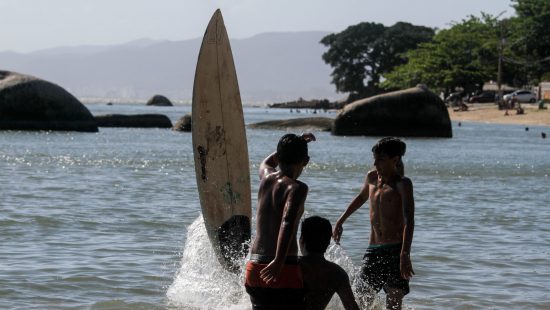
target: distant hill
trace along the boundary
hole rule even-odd
[[[159,41],[143,39],[112,46],[94,46],[60,47],[28,53],[0,52],[0,69],[15,71],[36,76],[59,84],[79,98],[105,98],[138,99],[145,100],[155,94],[162,94],[173,100],[190,101],[192,94],[194,72],[201,40],[197,39],[181,41]],[[330,83],[331,68],[323,62],[321,56],[325,49],[319,42],[326,32],[296,32],[294,33],[266,33],[245,39],[232,39],[231,43],[243,101],[252,102],[275,102],[293,100],[302,97],[306,99],[319,98],[337,99],[342,97]]]

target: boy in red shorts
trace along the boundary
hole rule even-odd
[[[298,247],[296,237],[298,225],[304,210],[304,204],[307,196],[308,188],[306,184],[297,180],[309,160],[307,143],[316,139],[312,134],[306,134],[299,136],[292,134],[286,134],[279,141],[276,152],[270,155],[261,163],[259,174],[261,182],[259,188],[256,221],[256,235],[251,247],[251,254],[246,266],[245,285],[254,309],[301,309],[305,307],[304,300],[303,277],[298,261]]]

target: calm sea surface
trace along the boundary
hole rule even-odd
[[[241,285],[242,277],[227,274],[217,265],[203,228],[195,181],[191,134],[158,129],[101,128],[99,133],[27,132],[0,132],[0,309],[249,309],[248,299]],[[414,182],[416,206],[416,225],[412,254],[416,274],[411,283],[411,292],[404,300],[407,309],[549,309],[550,253],[550,139],[541,139],[540,133],[550,128],[532,126],[528,132],[521,126],[464,123],[459,128],[455,122],[453,139],[407,139],[407,152],[404,158],[406,173]],[[311,163],[300,178],[311,187],[306,204],[306,215],[321,215],[335,221],[359,189],[372,162],[370,149],[377,137],[334,137],[327,133],[317,133],[317,142],[310,144]],[[369,238],[368,207],[364,206],[346,222],[341,247],[331,246],[329,256],[343,265],[352,275],[359,264]],[[274,149],[282,131],[248,129],[247,133],[254,198],[258,185],[256,171],[259,162]],[[121,113],[164,113],[174,121],[190,111],[190,106],[159,108],[130,105],[89,105],[92,114]],[[310,115],[258,108],[245,108],[245,123]],[[335,300],[330,308],[340,308]],[[316,116],[335,116],[321,113]]]

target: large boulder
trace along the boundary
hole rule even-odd
[[[296,129],[318,131],[331,131],[333,123],[333,119],[324,117],[310,117],[308,118],[295,118],[284,120],[275,120],[267,121],[251,124],[247,126],[248,128],[259,129],[274,129],[279,130]]]
[[[192,115],[189,113],[180,118],[172,128],[172,130],[176,131],[187,132],[191,132],[192,130]]]
[[[397,136],[420,137],[452,137],[452,129],[449,115],[446,106],[438,96],[423,86],[384,94],[356,101],[348,105],[336,116],[332,132],[336,135]]]
[[[97,132],[98,128],[95,119],[87,108],[77,99],[60,86],[38,78],[9,71],[0,71],[0,130],[49,130],[70,131]]]
[[[159,114],[137,114],[133,115],[113,114],[109,114],[107,115],[101,115],[95,116],[95,118],[99,127],[112,127],[155,128],[171,128],[172,126],[171,120],[165,115]]]
[[[146,105],[149,106],[173,106],[172,102],[166,97],[161,95],[157,95],[159,94],[155,95],[147,101]]]

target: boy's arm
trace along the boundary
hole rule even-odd
[[[277,152],[274,152],[264,159],[260,165],[259,172],[259,177],[261,181],[265,176],[266,176],[271,173],[275,172],[278,165],[278,161]]]
[[[274,152],[264,159],[260,165],[259,172],[259,177],[261,181],[265,176],[266,176],[276,171],[276,167],[277,167],[279,163],[277,155],[277,152]],[[303,139],[308,143],[312,141],[316,141],[316,137],[311,133],[305,133],[301,135],[302,139]]]
[[[369,184],[370,172],[369,172],[362,187],[360,192],[352,201],[348,206],[345,211],[336,222],[333,232],[333,238],[338,245],[343,232],[343,224],[351,214],[352,214],[358,209],[368,200],[369,194]]]
[[[401,276],[405,279],[410,279],[414,273],[410,257],[410,253],[414,230],[414,213],[415,209],[413,193],[413,186],[411,180],[408,178],[403,178],[403,180],[398,188],[402,198],[404,222],[403,243],[400,258],[400,264]]]
[[[287,201],[285,205],[277,242],[277,246],[275,258],[263,269],[260,272],[261,279],[268,284],[277,279],[283,267],[292,238],[295,237],[298,224],[299,218],[303,212],[303,206],[307,195],[308,189],[307,185],[303,184],[297,184],[295,189],[291,189],[288,195]]]
[[[337,293],[344,307],[344,309],[349,310],[359,310],[359,308],[352,290],[350,283],[349,278],[347,274],[345,274],[345,279],[342,280],[342,284],[337,291]]]

